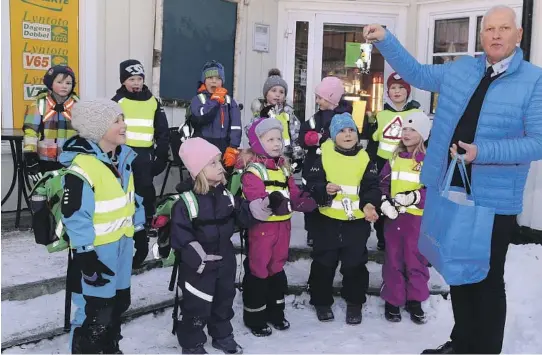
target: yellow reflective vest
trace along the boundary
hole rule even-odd
[[[126,135],[126,145],[133,147],[149,147],[153,146],[154,140],[154,120],[155,114],[158,104],[155,97],[152,97],[145,101],[138,101],[129,99],[125,97],[118,101],[118,102],[122,109],[125,117],[125,122],[127,126]]]
[[[264,183],[265,187],[265,191],[269,194],[277,190],[287,198],[290,199],[290,195],[288,185],[288,179],[290,175],[289,171],[284,166],[280,169],[275,170],[273,169],[267,169],[263,163],[250,163],[244,171],[252,173],[261,179]],[[285,215],[272,215],[266,220],[270,222],[275,221],[282,221],[289,220],[292,214],[290,209],[290,213]]]
[[[131,174],[125,191],[118,179],[107,166],[93,155],[79,154],[74,159],[69,169],[83,176],[92,187],[94,191],[95,205],[93,219],[94,230],[95,232],[94,246],[108,244],[117,241],[124,235],[128,237],[133,237],[134,233],[133,219],[135,212],[135,193],[133,179],[133,174]]]
[[[282,132],[282,136],[284,144],[284,146],[290,146],[291,144],[291,140],[289,130],[289,125],[290,117],[288,113],[284,112],[283,112],[279,114],[274,117],[281,122],[283,128]]]
[[[390,159],[391,172],[391,196],[392,198],[399,193],[421,189],[424,185],[420,183],[420,175],[423,162],[417,162],[415,159],[397,157],[391,160]],[[411,214],[419,216],[423,215],[423,210],[413,205],[406,208],[406,212]]]
[[[376,118],[378,127],[373,136],[373,140],[379,142],[377,155],[382,158],[388,160],[392,158],[393,154],[401,139],[403,122],[404,117],[413,112],[422,112],[418,108],[400,112],[394,112],[389,110],[385,110],[378,113]]]
[[[336,151],[332,140],[328,140],[321,145],[321,151],[322,163],[326,176],[328,182],[341,186],[342,190],[337,193],[332,202],[331,206],[321,207],[319,209],[320,213],[331,218],[341,220],[349,220],[348,216],[343,206],[343,199],[347,198],[351,200],[351,206],[355,219],[363,219],[365,216],[360,205],[359,191],[360,183],[362,180],[366,169],[370,161],[369,157],[365,150],[360,150],[356,156],[346,156]]]

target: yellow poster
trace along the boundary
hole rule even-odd
[[[64,64],[71,66],[78,80],[79,43],[78,32],[79,0],[10,0],[10,25],[13,113],[13,128],[21,128],[23,124],[25,111],[32,102],[36,93],[44,87],[42,80],[48,68],[54,65]],[[78,85],[74,88],[78,93]]]

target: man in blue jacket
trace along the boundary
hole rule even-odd
[[[485,54],[477,58],[464,56],[455,61],[440,65],[422,65],[406,51],[394,36],[380,25],[369,25],[364,28],[365,39],[373,42],[393,68],[408,82],[421,89],[439,93],[438,106],[421,177],[423,183],[428,189],[437,187],[442,180],[452,155],[457,153],[465,155],[473,188],[479,205],[495,208],[496,212],[492,236],[490,270],[486,278],[478,283],[451,287],[452,304],[455,322],[450,341],[436,349],[427,349],[422,353],[501,353],[506,315],[506,298],[503,274],[506,255],[510,239],[517,227],[516,217],[522,210],[523,191],[531,162],[542,159],[542,69],[523,60],[523,51],[516,45],[521,41],[522,29],[518,27],[514,10],[504,6],[497,6],[490,9],[483,17],[480,36]],[[455,176],[451,185],[462,186],[461,177]]]

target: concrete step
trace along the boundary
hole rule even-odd
[[[64,280],[44,280],[31,287],[25,284],[13,286],[19,288],[10,290],[12,298],[24,299],[25,300],[10,301],[3,297],[1,305],[3,320],[11,320],[2,323],[2,344],[9,342],[13,344],[19,343],[21,339],[27,339],[38,333],[45,333],[53,331],[63,325],[64,315]],[[167,291],[172,268],[167,268],[155,268],[133,276],[131,282],[132,305],[131,309],[135,310],[173,300],[173,293]],[[294,294],[299,294],[305,291],[311,261],[304,259],[293,262],[288,262],[285,266],[285,270],[288,277],[289,293]],[[373,261],[367,264],[370,275],[368,294],[373,295],[379,295],[381,283],[381,266]],[[432,270],[429,286],[432,294],[447,296],[448,288]],[[29,292],[33,287],[50,292],[53,288],[45,286],[44,283],[57,283],[58,292],[30,298],[30,294],[19,296],[14,295],[17,291],[21,293]],[[238,268],[236,276],[236,283],[239,284],[243,276],[242,259],[238,258]],[[341,284],[341,274],[337,272],[334,282],[334,290],[337,295]],[[39,295],[39,292],[33,291],[34,296]]]

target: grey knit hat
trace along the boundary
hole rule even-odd
[[[100,99],[80,101],[73,106],[72,111],[72,126],[78,133],[82,137],[98,143],[102,138],[110,127],[116,120],[118,116],[124,114],[118,103],[106,98],[100,98]]]
[[[274,69],[269,70],[268,75],[268,77],[264,84],[263,89],[263,97],[265,101],[265,99],[267,94],[270,89],[276,86],[280,86],[284,88],[286,96],[288,92],[288,86],[285,80],[282,78],[281,73],[279,69],[274,68]]]

